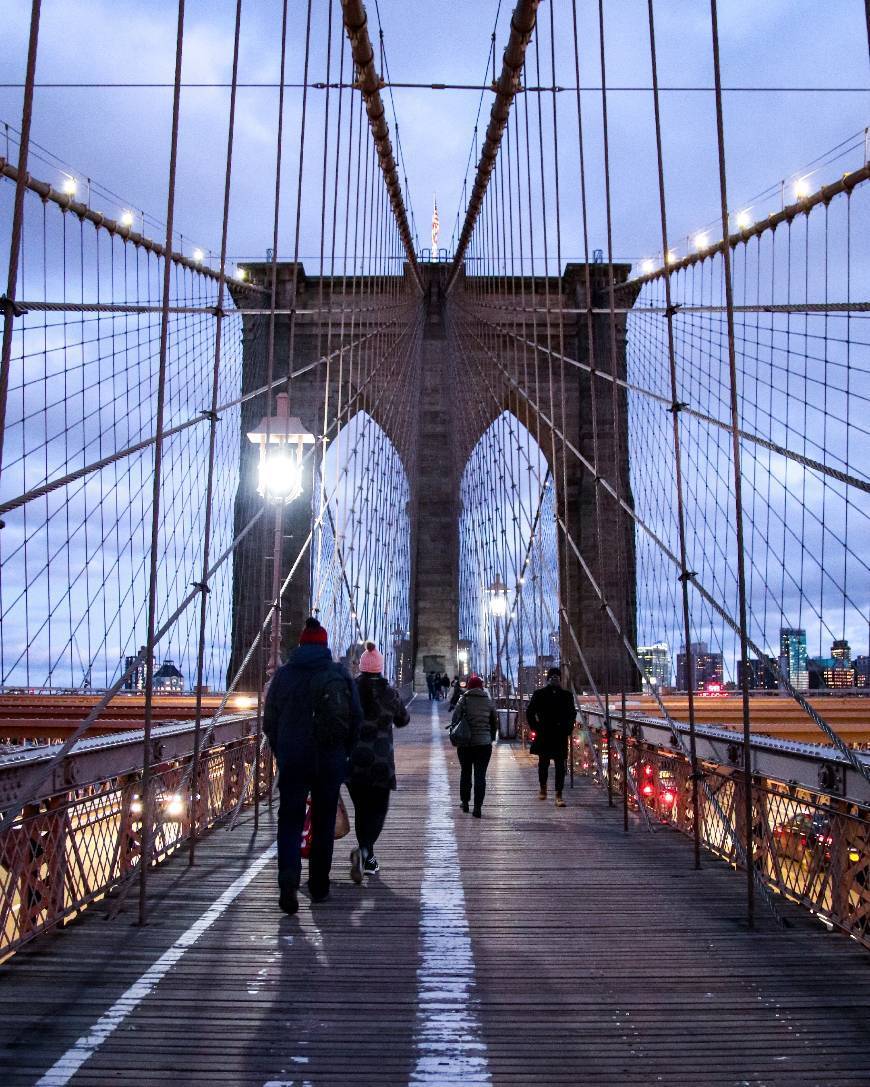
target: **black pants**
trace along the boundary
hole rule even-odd
[[[347,773],[347,757],[344,750],[320,752],[303,757],[283,759],[279,766],[278,859],[279,886],[298,888],[301,878],[301,839],[304,821],[307,795],[311,792],[312,828],[311,850],[309,860],[309,885],[315,896],[328,893],[330,882],[329,877],[333,854],[335,823],[340,787]]]
[[[563,791],[566,773],[566,757],[552,757],[555,773],[555,790],[558,795]],[[540,786],[542,790],[546,790],[548,777],[549,764],[551,760],[551,756],[547,755],[540,755],[538,763],[538,771]]]
[[[356,838],[366,857],[374,856],[374,847],[383,829],[388,810],[391,789],[350,782],[347,787],[354,805],[354,823]]]
[[[460,779],[460,798],[463,803],[469,803],[471,799],[472,787],[472,774],[474,786],[474,810],[480,811],[482,806],[486,788],[486,771],[491,757],[492,749],[491,743],[483,745],[473,745],[456,748],[461,768]]]

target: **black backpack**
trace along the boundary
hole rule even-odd
[[[310,692],[315,740],[318,746],[325,748],[335,748],[346,746],[351,736],[352,708],[352,699],[348,677],[333,666],[317,672],[311,680]]]

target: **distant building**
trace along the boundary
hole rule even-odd
[[[853,666],[856,674],[856,686],[864,688],[870,687],[870,655],[859,655],[855,657]]]
[[[749,688],[757,690],[778,690],[778,679],[775,671],[773,658],[763,654],[762,658],[748,659],[749,679]],[[742,688],[743,678],[743,662],[738,659],[737,668],[738,686]]]
[[[664,641],[647,646],[637,646],[637,653],[641,666],[644,689],[648,689],[653,686],[660,688],[670,686],[672,680],[670,651],[668,645]]]
[[[171,659],[167,658],[155,673],[153,684],[155,692],[166,694],[183,693],[185,684],[183,675]]]
[[[691,661],[687,663],[687,655],[684,648],[677,655],[677,689],[685,690],[702,690],[709,684],[722,684],[724,673],[722,653],[711,652],[706,642],[693,643]]]
[[[560,664],[560,639],[559,630],[549,632],[548,643],[549,653],[555,664]]]
[[[137,656],[125,656],[124,661],[124,668],[125,672],[133,666],[132,670],[124,682],[123,689],[129,692],[145,692],[147,680],[147,671],[145,659],[145,647],[141,646],[139,656],[141,660],[136,664]],[[152,655],[151,664],[153,670],[154,659]]]
[[[809,658],[807,663],[808,671],[809,689],[813,690],[826,689],[848,689],[856,686],[856,669],[844,663],[842,658],[837,658],[833,657],[817,657]]]
[[[537,655],[535,665],[524,665],[519,673],[524,693],[529,693],[546,684],[546,674],[549,668],[559,665],[559,661],[551,655]]]
[[[781,672],[788,680],[793,688],[800,691],[809,689],[809,677],[807,661],[806,632],[804,628],[780,628],[780,655],[779,660]]]
[[[537,688],[539,672],[535,665],[523,665],[518,671],[518,678],[522,688],[523,694],[528,695]]]
[[[824,676],[826,686],[831,689],[850,689],[855,687],[855,681],[856,675],[855,670],[851,667],[841,667],[839,663],[832,668],[825,671]]]

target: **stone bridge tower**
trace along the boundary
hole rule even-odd
[[[594,474],[575,455],[554,464],[545,424],[535,418],[499,367],[490,370],[490,383],[498,398],[475,411],[476,431],[454,425],[461,407],[463,376],[448,334],[452,309],[460,300],[444,294],[445,265],[421,265],[426,290],[417,303],[416,429],[412,435],[391,433],[389,419],[378,418],[376,388],[360,396],[359,407],[370,412],[396,447],[408,475],[411,495],[411,643],[418,689],[428,668],[456,672],[459,604],[459,485],[472,447],[502,410],[514,411],[533,434],[538,434],[555,482],[558,515],[634,643],[636,602],[634,535],[629,520],[607,496],[600,501],[602,552],[599,546]],[[569,265],[562,277],[536,280],[536,292],[572,312],[562,322],[563,352],[583,365],[559,368],[555,400],[560,404],[557,425],[590,466],[594,461],[593,431],[597,430],[600,474],[631,504],[626,392],[618,387],[615,417],[611,382],[597,378],[594,417],[585,310],[591,304],[597,368],[609,374],[612,366],[607,298],[608,266],[590,265],[591,298],[586,297],[584,265]],[[563,533],[559,533],[559,572],[565,610],[597,685],[637,689],[639,680],[601,613],[597,598]],[[293,342],[291,410],[315,436],[323,429],[324,373],[316,364],[330,336],[333,351],[339,341],[314,306],[329,288],[300,268],[297,277],[297,309],[296,326]],[[240,479],[235,508],[236,533],[248,523],[263,501],[255,490],[257,452],[245,436],[266,412],[268,316],[260,312],[244,316],[243,371],[240,445]],[[229,679],[241,666],[267,606],[270,583],[263,566],[272,564],[272,520],[263,516],[242,541],[234,554],[232,654]],[[311,567],[306,552],[281,603],[284,651],[291,647],[310,606]],[[306,492],[286,508],[282,562],[285,571],[295,562],[311,527],[310,474]],[[275,323],[274,378],[287,371],[290,337],[290,317],[279,313]],[[563,615],[560,634],[562,655],[580,689],[588,685]],[[294,265],[282,262],[279,266],[277,309],[291,309]],[[540,319],[513,314],[513,334],[544,342]],[[625,379],[625,313],[616,315],[616,375]],[[264,657],[255,654],[244,668],[241,688],[255,689],[261,681]],[[532,390],[551,378],[543,351],[527,381]],[[520,285],[501,278],[505,305],[516,304]],[[270,265],[248,265],[253,283],[269,283]],[[629,266],[614,266],[616,282],[624,282]],[[240,294],[236,300],[241,309],[251,302]],[[357,321],[356,334],[365,329],[365,316]]]

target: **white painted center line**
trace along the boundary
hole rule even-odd
[[[226,910],[276,854],[278,844],[274,843],[260,855],[170,947],[100,1018],[37,1082],[36,1087],[65,1087],[82,1066],[151,992],[183,956]]]
[[[415,1039],[418,1057],[409,1083],[445,1087],[482,1087],[491,1085],[486,1052],[474,997],[475,971],[452,813],[454,801],[449,785],[437,704],[432,706],[432,732],[423,879],[421,886],[421,961],[418,970],[418,1006]]]

